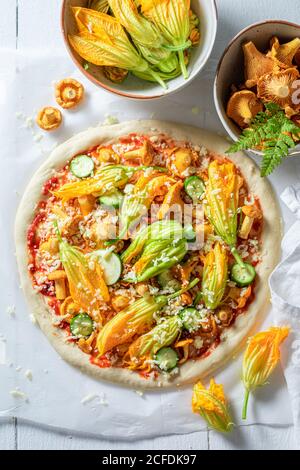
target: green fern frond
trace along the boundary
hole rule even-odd
[[[296,147],[295,140],[300,139],[300,128],[295,124],[286,116],[284,111],[276,104],[268,102],[265,106],[266,110],[257,114],[252,121],[250,127],[243,131],[238,141],[231,146],[226,153],[235,153],[238,151],[252,149],[262,144],[263,148],[263,158],[261,170],[261,176],[268,176],[281,164],[283,159],[289,154],[289,150]]]

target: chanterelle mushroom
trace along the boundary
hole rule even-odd
[[[267,56],[259,51],[258,50],[252,41],[250,41],[243,45],[244,56],[245,64],[245,71],[246,87],[249,88],[256,86],[258,80],[264,75],[271,72],[279,70],[279,66],[273,58]]]
[[[111,81],[117,83],[121,83],[127,78],[128,74],[128,70],[122,69],[118,67],[106,66],[103,67],[103,72],[106,78],[107,78]]]
[[[259,220],[263,217],[261,211],[257,205],[258,204],[252,204],[254,205],[247,206],[247,205],[242,207],[242,212],[245,216],[241,227],[239,231],[239,237],[243,239],[247,239],[248,238],[253,225],[255,219]]]
[[[67,277],[65,271],[63,270],[57,270],[48,274],[48,279],[55,282],[55,290],[56,298],[59,300],[63,300],[67,297],[66,288],[66,282],[65,282]]]
[[[299,78],[300,74],[296,68],[289,68],[289,69],[282,71],[270,73],[265,75],[259,79],[257,85],[258,97],[262,99],[263,101],[276,103],[283,108],[289,107],[293,108],[294,106],[293,100],[292,98],[295,91],[295,83]]]
[[[146,140],[143,144],[143,146],[135,150],[129,151],[125,153],[124,153],[123,157],[127,160],[139,160],[142,164],[147,165],[151,165],[153,160],[154,152],[154,150],[150,142]]]
[[[63,108],[66,109],[74,108],[76,106],[81,102],[84,96],[84,89],[83,85],[76,80],[69,78],[62,80],[56,84],[55,91],[55,95],[57,103]]]
[[[294,66],[293,65],[293,60],[296,54],[300,48],[300,38],[296,38],[289,42],[281,45],[277,37],[273,37],[271,41],[271,51],[266,55],[272,58],[276,58],[278,60],[282,63],[290,67]]]
[[[57,108],[51,107],[45,107],[39,111],[36,121],[39,127],[46,131],[51,131],[56,129],[61,125],[62,121],[62,116],[61,112]]]
[[[263,105],[257,98],[254,92],[247,90],[243,90],[237,92],[232,95],[228,103],[227,108],[227,115],[232,119],[242,128],[248,127],[251,121],[257,114],[259,112],[263,110]]]

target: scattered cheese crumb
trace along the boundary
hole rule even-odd
[[[139,390],[135,390],[135,393],[140,396],[143,397],[144,396],[144,392]]]
[[[192,114],[197,115],[201,112],[200,111],[199,107],[196,106],[192,108]]]
[[[19,399],[27,400],[27,395],[23,392],[16,388],[15,390],[12,390],[9,392],[12,397]]]
[[[94,394],[89,394],[81,400],[81,404],[85,404],[89,403],[95,399],[100,397],[98,396],[100,395]]]
[[[11,316],[15,316],[16,310],[15,306],[13,305],[9,306],[8,306],[6,310],[7,314]]]
[[[20,372],[22,369],[22,367],[20,366],[18,366],[14,369],[18,372]]]
[[[35,142],[39,142],[43,139],[43,135],[39,134],[35,134],[33,139]]]
[[[29,369],[27,370],[26,370],[24,375],[25,375],[26,378],[30,381],[32,381],[33,377],[32,371]]]
[[[119,123],[119,121],[117,117],[110,115],[105,115],[105,119],[102,125],[104,126],[109,125],[114,125]]]

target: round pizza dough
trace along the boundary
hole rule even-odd
[[[251,159],[242,153],[238,153],[229,157],[241,171],[249,186],[249,190],[259,198],[264,215],[264,228],[262,238],[262,260],[257,269],[258,279],[255,298],[246,313],[238,317],[233,325],[224,331],[221,337],[221,343],[204,359],[190,360],[181,366],[179,374],[172,377],[162,374],[157,380],[143,378],[136,372],[120,368],[100,368],[89,363],[89,355],[85,354],[75,345],[64,341],[65,333],[53,325],[53,317],[42,295],[34,291],[28,271],[27,230],[33,218],[35,205],[39,202],[43,185],[52,175],[54,170],[62,168],[66,162],[76,155],[91,147],[102,144],[106,145],[117,142],[118,138],[134,132],[147,135],[156,135],[164,133],[178,141],[188,141],[195,145],[203,146],[216,153],[223,155],[228,147],[228,142],[222,137],[201,129],[169,122],[151,121],[132,121],[116,125],[93,128],[77,135],[55,149],[50,156],[34,175],[28,186],[22,199],[17,213],[15,229],[16,251],[21,280],[21,285],[31,311],[42,330],[61,357],[73,366],[97,379],[118,383],[129,387],[145,389],[156,389],[160,387],[176,387],[192,383],[212,374],[227,361],[231,359],[260,321],[270,304],[268,282],[269,277],[279,260],[282,234],[281,212],[271,185],[266,178],[261,178],[259,169]]]

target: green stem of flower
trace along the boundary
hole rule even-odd
[[[179,291],[175,293],[168,296],[168,299],[173,299],[179,296],[188,291],[194,287],[198,284],[200,280],[197,278],[195,278],[186,288],[182,289]]]
[[[159,74],[159,73],[156,72],[149,68],[149,72],[152,77],[165,89],[167,90],[167,88],[168,88],[166,84],[162,79]]]
[[[245,267],[245,264],[242,259],[237,249],[235,248],[237,247],[231,247],[231,252],[234,257],[236,261],[241,267]]]
[[[203,297],[203,292],[201,291],[199,291],[196,296],[194,302],[194,306],[197,306],[202,299]]]
[[[164,45],[163,48],[169,50],[169,51],[178,52],[183,51],[187,49],[192,46],[192,44],[191,40],[189,40],[184,43],[179,45],[174,46],[170,45]]]
[[[242,414],[242,419],[245,420],[246,420],[247,416],[248,401],[249,399],[250,391],[247,389],[246,388],[244,399]]]
[[[178,53],[180,66],[181,68],[182,73],[184,77],[184,79],[187,79],[189,75],[188,74],[187,68],[185,62],[184,54],[182,50],[181,49]]]
[[[57,220],[56,219],[53,223],[54,225],[56,234],[59,241],[59,242],[63,242],[60,231],[59,229]]]

